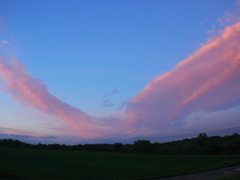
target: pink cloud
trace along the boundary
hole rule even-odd
[[[3,90],[25,105],[29,105],[45,113],[56,116],[65,121],[71,127],[71,132],[82,137],[90,138],[93,137],[97,137],[101,134],[98,130],[98,125],[94,122],[93,118],[84,112],[78,109],[73,107],[54,96],[49,92],[45,84],[40,80],[32,77],[27,73],[25,68],[23,64],[19,63],[14,57],[9,58],[11,59],[5,60],[0,56],[0,77],[5,81],[6,85]]]
[[[0,134],[4,134],[15,135],[24,135],[36,137],[44,137],[47,135],[43,134],[36,133],[25,131],[24,131],[12,128],[8,128],[0,127]]]
[[[125,113],[127,118],[128,127],[132,129],[131,131],[136,133],[141,131],[144,128],[150,128],[152,133],[165,129],[175,123],[180,128],[181,124],[185,117],[192,113],[201,111],[206,112],[212,112],[233,107],[240,101],[240,22],[226,28],[218,37],[204,45],[194,53],[186,59],[178,64],[174,69],[152,80],[136,97],[132,98]]]
[[[210,126],[218,121],[216,117],[222,114],[227,118],[232,113],[229,109],[239,105],[240,99],[240,22],[233,25],[226,27],[224,31],[217,37],[209,41],[189,57],[181,62],[172,70],[154,79],[146,85],[146,87],[135,97],[126,102],[127,106],[125,113],[120,116],[115,115],[101,118],[92,117],[81,110],[73,107],[54,96],[49,92],[46,85],[41,80],[31,77],[27,72],[23,64],[19,63],[17,59],[12,57],[8,59],[4,59],[0,56],[0,76],[4,81],[6,85],[3,90],[23,104],[33,107],[47,114],[58,117],[64,121],[68,127],[63,128],[69,130],[69,132],[80,137],[86,138],[111,137],[124,134],[128,136],[141,134],[142,135],[162,133],[166,133],[180,129],[191,130],[198,129],[193,124],[198,124],[203,130],[210,118],[215,117]],[[235,117],[228,120],[230,126],[235,126],[237,121]],[[223,118],[219,124],[226,127],[228,123],[223,123]],[[119,120],[124,118],[124,121]]]
[[[4,40],[0,40],[0,48],[2,48],[11,43],[7,42],[9,41]]]
[[[225,13],[223,17],[219,17],[217,20],[217,23],[221,26],[231,25],[240,21],[240,1],[238,0],[236,2],[236,7],[233,11],[229,12],[225,12]]]
[[[239,14],[240,10],[239,7],[232,12],[226,12],[224,16],[225,17],[220,17],[217,19],[217,23],[221,26],[225,26],[227,24],[235,23],[240,21],[240,18]],[[238,4],[237,4],[238,6],[240,5]]]

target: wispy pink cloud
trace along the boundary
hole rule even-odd
[[[5,81],[6,85],[3,90],[25,105],[29,105],[40,110],[45,113],[56,116],[65,121],[70,127],[72,132],[77,135],[88,138],[93,137],[97,137],[101,134],[99,133],[97,124],[94,122],[93,118],[84,112],[78,109],[73,107],[54,96],[49,92],[45,84],[41,80],[31,77],[27,72],[23,64],[19,63],[16,58],[12,57],[5,61],[1,56],[0,58],[0,77]]]
[[[239,1],[236,3],[237,7],[234,11],[230,12],[226,12],[223,17],[219,17],[217,20],[217,23],[221,26],[226,26],[226,24],[230,25],[230,24],[239,22],[240,20],[240,5]]]
[[[44,134],[36,133],[25,131],[20,130],[13,128],[8,128],[0,127],[0,134],[4,134],[15,135],[24,135],[36,137],[45,137],[46,135]]]
[[[0,43],[0,48],[1,48],[6,45],[10,43],[9,42],[5,40],[1,40]]]
[[[225,29],[218,37],[204,45],[194,53],[186,59],[178,64],[174,69],[152,80],[136,97],[132,98],[125,113],[127,118],[128,126],[131,129],[130,133],[142,133],[142,131],[151,133],[166,129],[174,124],[176,126],[180,128],[185,123],[184,120],[190,114],[196,112],[212,112],[233,107],[239,105],[240,99],[240,23],[235,24],[227,27]]]

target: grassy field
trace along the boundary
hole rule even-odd
[[[83,152],[75,151],[64,151],[44,150],[26,149],[4,148],[0,147],[0,172],[12,175],[16,175],[24,178],[25,179],[41,179],[52,180],[57,179],[61,180],[66,179],[70,180],[71,179],[142,179],[164,177],[203,171],[233,165],[240,164],[240,155],[236,155],[198,156],[164,156],[152,155],[130,154],[104,153]]]
[[[221,178],[218,180],[239,180],[240,179],[240,175],[238,174],[234,174],[227,177]]]

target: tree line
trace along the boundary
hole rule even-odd
[[[181,140],[162,143],[156,142],[152,143],[148,140],[138,140],[131,144],[124,144],[120,143],[110,144],[80,144],[76,145],[54,144],[42,144],[40,143],[36,145],[26,143],[18,140],[6,139],[0,140],[0,147],[26,148],[40,149],[61,150],[79,151],[100,152],[130,153],[149,153],[163,155],[204,155],[227,154],[240,154],[240,135],[236,133],[229,135],[221,137],[222,136],[213,136],[209,137],[204,133],[200,133],[197,138],[192,138],[188,139],[188,138]]]

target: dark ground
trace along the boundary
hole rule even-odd
[[[238,174],[240,175],[240,165],[236,165],[238,166],[234,166],[225,168],[218,169],[216,170],[206,171],[198,173],[191,174],[178,176],[174,177],[165,178],[155,179],[156,180],[194,180],[216,180],[229,176],[229,175]],[[4,173],[0,171],[0,180],[10,180],[8,179],[15,180],[24,180],[24,178],[17,176]]]
[[[178,176],[174,177],[164,178],[156,179],[159,180],[216,180],[229,176],[229,175],[238,174],[240,175],[240,165],[236,165],[238,166],[234,166],[225,168],[218,169],[216,170],[206,171],[198,173],[191,174]]]
[[[24,180],[24,178],[14,175],[11,175],[0,171],[0,180],[10,180],[8,179],[15,180]]]

